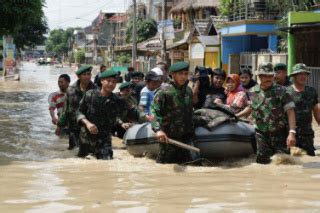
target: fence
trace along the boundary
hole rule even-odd
[[[277,53],[263,52],[242,52],[244,53],[236,54],[230,54],[229,57],[229,68],[228,72],[231,73],[237,73],[243,68],[249,68],[254,73],[258,68],[259,64],[263,63],[264,62],[270,62],[274,64],[279,63],[286,63],[288,57],[287,53],[283,53],[279,52]]]
[[[315,88],[318,94],[318,101],[320,101],[320,95],[319,97],[320,91],[320,67],[308,67],[308,69],[311,73],[308,79],[307,85],[311,86]]]

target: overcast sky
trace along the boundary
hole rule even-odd
[[[61,28],[65,29],[69,27],[84,27],[90,25],[94,18],[98,16],[99,11],[118,12],[125,11],[128,7],[132,0],[46,0],[46,6],[44,10],[48,23],[50,30],[57,28]]]

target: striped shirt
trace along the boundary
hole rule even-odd
[[[57,109],[57,115],[59,116],[62,112],[64,106],[65,98],[65,93],[61,92],[62,91],[58,91],[50,94],[48,99],[49,105],[49,110],[53,110]]]
[[[154,91],[150,91],[147,87],[146,85],[142,90],[140,94],[140,101],[139,106],[143,106],[145,110],[144,111],[145,114],[147,115],[151,115],[151,109],[150,109],[152,101],[153,101],[154,95]]]

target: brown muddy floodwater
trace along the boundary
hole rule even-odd
[[[268,165],[257,165],[254,161],[254,157],[235,162],[223,162],[211,167],[188,167],[180,169],[175,165],[160,165],[151,160],[143,158],[134,158],[122,149],[117,149],[121,144],[119,140],[114,140],[115,147],[115,159],[111,161],[84,160],[75,157],[76,151],[67,151],[67,139],[60,139],[54,135],[54,127],[51,123],[48,108],[47,96],[51,92],[57,90],[56,80],[59,74],[66,73],[73,73],[67,68],[57,68],[26,63],[22,68],[20,82],[6,81],[0,81],[0,186],[0,212],[113,212],[185,212],[189,213],[200,212],[320,212],[320,160],[319,155],[313,158],[307,156],[295,157],[295,165],[272,164]],[[315,126],[317,146],[320,144],[320,128]],[[76,76],[72,75],[73,81]]]

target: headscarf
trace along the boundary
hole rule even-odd
[[[227,99],[226,103],[227,105],[231,105],[234,100],[237,93],[241,91],[245,91],[244,90],[240,83],[240,78],[238,74],[230,74],[229,76],[228,74],[227,81],[230,79],[234,81],[232,82],[235,82],[235,89],[233,91],[229,91],[227,95]]]

